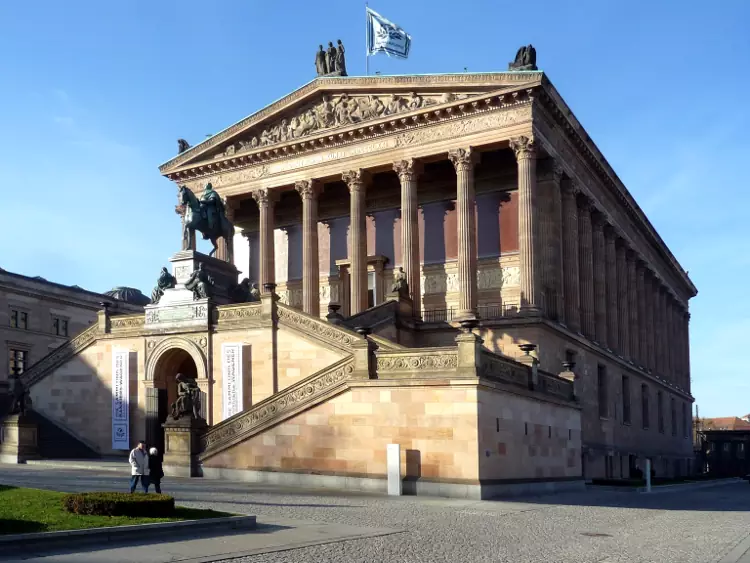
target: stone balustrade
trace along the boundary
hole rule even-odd
[[[456,347],[442,347],[438,348],[412,348],[395,351],[376,351],[376,363],[377,375],[379,379],[386,378],[421,377],[427,375],[444,374],[448,376],[453,376],[458,366],[458,355]]]

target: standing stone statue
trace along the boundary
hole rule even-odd
[[[250,282],[248,278],[244,278],[239,284],[233,286],[230,290],[230,295],[234,303],[245,303],[250,301],[251,295]]]
[[[250,297],[249,301],[252,302],[259,302],[261,297],[261,294],[257,283],[253,283],[250,292]]]
[[[336,57],[337,65],[337,69],[341,74],[341,76],[346,76],[345,53],[344,47],[342,42],[340,39],[336,42],[338,43],[336,50],[337,50],[337,59]]]
[[[190,144],[184,139],[180,138],[182,139],[178,139],[178,154],[180,154],[184,152],[190,148]]]
[[[178,399],[171,405],[171,415],[174,420],[178,420],[184,416],[189,416],[196,419],[201,419],[200,412],[201,405],[200,396],[200,390],[195,380],[180,373],[176,376]]]
[[[515,60],[509,64],[508,70],[538,70],[536,63],[536,51],[532,44],[520,47],[517,52]]]
[[[27,391],[22,382],[21,382],[21,374],[13,374],[12,395],[13,399],[9,413],[12,415],[17,414],[23,417],[25,415],[30,402]]]
[[[168,271],[166,267],[163,267],[159,276],[156,287],[152,290],[152,304],[158,304],[166,289],[174,288],[176,285],[176,279]]]
[[[200,263],[198,269],[193,272],[188,280],[185,284],[185,288],[192,291],[194,300],[204,299],[212,297],[214,281],[210,275],[205,271],[203,263]]]
[[[337,64],[337,51],[332,42],[329,42],[328,47],[326,54],[326,62],[328,73],[332,73],[338,71]]]
[[[398,294],[402,297],[408,297],[409,291],[408,284],[405,273],[402,267],[399,268],[394,277],[394,283],[392,288],[392,292]]]
[[[326,61],[326,53],[324,50],[322,45],[319,45],[319,50],[316,54],[315,62],[317,75],[322,76],[328,73],[328,69]]]

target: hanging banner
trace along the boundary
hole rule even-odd
[[[243,344],[239,343],[224,343],[222,346],[222,391],[223,420],[243,411],[243,369],[242,352]]]
[[[113,350],[112,355],[112,450],[130,450],[129,423],[129,390],[130,356],[129,350]]]

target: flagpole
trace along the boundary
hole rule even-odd
[[[368,7],[368,3],[366,0],[365,4],[366,8],[366,76],[369,76],[369,26],[367,9]]]

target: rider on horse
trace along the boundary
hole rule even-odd
[[[221,227],[221,220],[225,213],[224,206],[220,196],[213,188],[211,183],[207,183],[200,200],[201,204],[201,212],[206,218],[208,226],[208,231],[212,232]],[[202,237],[205,239],[209,238],[205,232]]]

